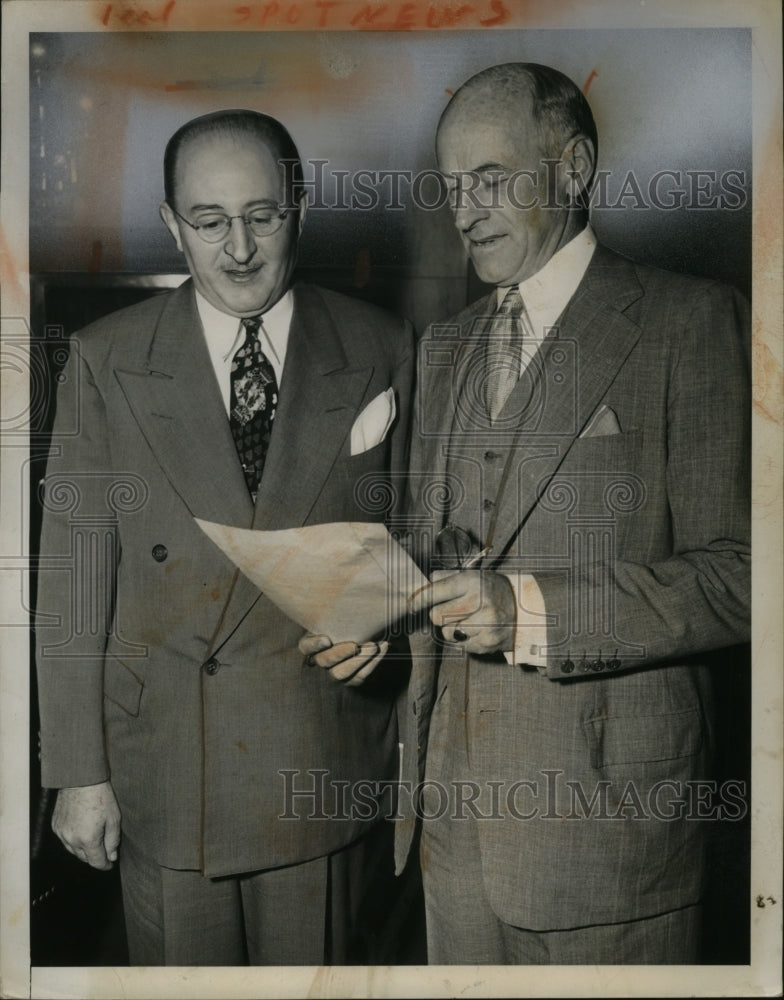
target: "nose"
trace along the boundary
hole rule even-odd
[[[225,252],[238,264],[245,264],[251,260],[257,249],[255,239],[243,217],[232,217],[229,235],[224,245]]]
[[[489,206],[483,205],[477,192],[468,187],[456,192],[452,210],[455,224],[461,233],[468,233],[475,224],[489,216]]]

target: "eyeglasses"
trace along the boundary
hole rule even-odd
[[[233,220],[239,217],[255,236],[261,238],[271,236],[281,228],[286,217],[294,208],[278,205],[254,209],[246,214],[231,216],[222,213],[212,212],[200,214],[193,223],[171,207],[175,215],[197,232],[198,236],[207,243],[218,243],[225,239],[229,234]]]
[[[472,568],[480,568],[483,559],[489,552],[488,548],[482,549],[467,531],[460,526],[449,523],[438,532],[435,540],[434,563],[433,569],[450,570],[462,570]]]

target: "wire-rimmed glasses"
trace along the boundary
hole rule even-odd
[[[481,549],[479,544],[470,533],[458,525],[448,522],[436,535],[434,550],[434,569],[458,571],[473,568],[480,568],[481,561],[489,552],[488,548]]]
[[[252,209],[246,213],[232,216],[214,211],[200,213],[194,222],[186,218],[172,207],[174,214],[193,229],[205,243],[218,243],[224,240],[230,233],[233,220],[239,218],[255,237],[264,238],[272,235],[280,229],[286,217],[294,208],[281,205],[267,205]]]

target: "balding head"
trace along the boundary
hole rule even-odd
[[[598,146],[596,127],[589,105],[579,88],[564,74],[550,67],[532,63],[510,63],[487,68],[473,76],[456,91],[443,113],[438,126],[439,135],[444,126],[458,122],[467,127],[480,125],[490,120],[501,122],[511,130],[526,128],[530,131],[531,122],[535,124],[541,155],[558,158],[572,138],[580,134],[591,142],[595,157]]]
[[[169,140],[164,155],[164,186],[166,202],[176,208],[177,169],[181,158],[188,150],[201,142],[221,138],[240,139],[244,137],[254,139],[267,148],[278,164],[284,184],[285,198],[291,205],[296,205],[301,198],[303,174],[299,152],[287,129],[276,118],[248,109],[230,109],[200,116],[184,124]]]

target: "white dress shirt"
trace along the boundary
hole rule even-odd
[[[535,274],[518,285],[528,319],[525,337],[543,341],[551,328],[556,325],[558,319],[580,284],[590,262],[596,245],[596,238],[589,223],[581,232],[562,248]],[[497,289],[497,307],[498,309],[510,287],[504,286]],[[523,362],[524,368],[528,359],[524,357]]]
[[[562,248],[535,274],[518,285],[528,318],[526,339],[543,340],[554,326],[583,279],[596,247],[596,238],[589,223],[581,232]],[[542,668],[546,667],[546,656],[538,651],[546,644],[546,609],[540,588],[531,574],[513,572],[506,574],[515,593],[517,608],[514,652],[510,651],[504,654],[509,663],[528,663]],[[521,375],[529,361],[532,351],[523,351]],[[509,289],[498,287],[497,292],[498,307]]]
[[[208,350],[227,414],[230,408],[231,367],[233,356],[245,340],[245,331],[240,319],[217,309],[196,290],[196,302]],[[270,309],[261,316],[262,323],[259,333],[262,349],[272,365],[280,389],[294,303],[290,288]]]

